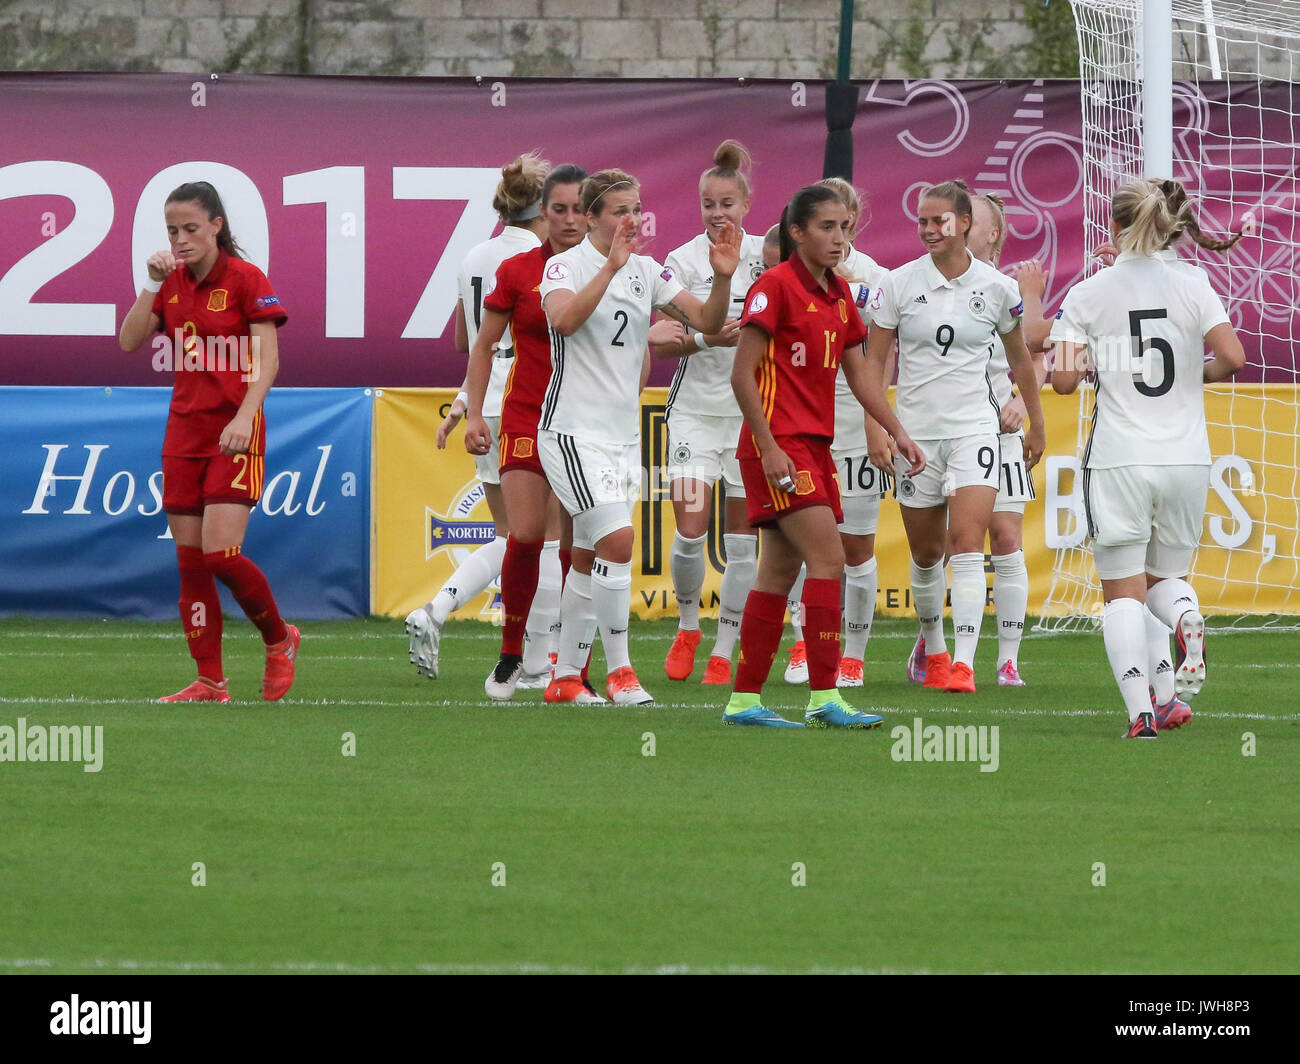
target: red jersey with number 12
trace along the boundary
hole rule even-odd
[[[160,327],[173,344],[174,385],[162,455],[173,457],[205,457],[219,454],[219,435],[237,413],[252,379],[250,341],[250,324],[273,321],[279,327],[288,317],[264,273],[256,265],[222,251],[208,274],[197,284],[187,265],[173,270],[154,299],[152,312],[160,317]],[[255,415],[249,453],[265,454],[265,422],[260,408]],[[176,333],[182,334],[181,350],[176,350]]]
[[[834,436],[836,375],[844,350],[862,343],[866,333],[846,282],[830,270],[827,274],[829,286],[826,290],[814,279],[797,255],[762,274],[748,292],[741,326],[755,325],[768,335],[767,348],[755,375],[764,412],[774,437],[801,436],[830,442]],[[738,458],[758,455],[747,423],[742,429],[738,449]]]

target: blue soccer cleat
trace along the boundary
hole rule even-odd
[[[879,727],[883,722],[883,717],[857,710],[833,692],[820,706],[810,706],[805,715],[805,723],[810,728],[828,728],[833,727],[857,729],[869,729]]]
[[[723,725],[735,725],[758,726],[782,728],[805,728],[805,723],[792,721],[786,719],[760,705],[754,705],[742,709],[724,712],[722,719]]]

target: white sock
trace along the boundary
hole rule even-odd
[[[1029,590],[1029,580],[1023,550],[1018,550],[1010,554],[991,557],[994,570],[993,594],[998,624],[998,646],[997,667],[1009,660],[1018,669],[1018,654],[1023,634]]]
[[[1148,647],[1148,681],[1153,688],[1157,705],[1165,707],[1175,698],[1175,681],[1170,649],[1170,629],[1144,607],[1143,613]]]
[[[572,567],[564,584],[561,598],[559,647],[555,676],[580,675],[589,658],[597,625],[597,620],[592,598],[592,575],[580,572]]]
[[[724,534],[726,565],[721,582],[720,601],[717,635],[711,656],[723,657],[730,661],[739,635],[744,606],[756,575],[757,536],[744,534]]]
[[[863,660],[873,621],[878,587],[878,562],[873,556],[861,565],[845,567],[844,615],[845,629],[842,657]]]
[[[1136,720],[1140,713],[1151,711],[1146,662],[1148,650],[1142,603],[1133,598],[1119,598],[1105,605],[1103,616],[1103,635],[1106,654],[1125,705],[1130,723]]]
[[[618,563],[598,558],[593,562],[591,578],[591,594],[606,660],[606,672],[611,673],[620,668],[631,664],[628,649],[628,631],[630,612],[631,563]]]
[[[443,624],[450,615],[484,590],[500,576],[506,545],[506,538],[498,536],[492,542],[477,549],[452,575],[426,607],[437,624]]]
[[[984,557],[982,553],[971,552],[952,556],[950,560],[952,585],[952,611],[954,638],[953,662],[973,667],[987,596],[987,586],[984,568]],[[927,655],[929,652],[929,642],[927,638]]]
[[[523,663],[524,672],[534,676],[549,668],[549,656],[553,634],[557,630],[561,588],[561,572],[558,555],[559,541],[545,541],[539,560],[538,582],[526,624]]]
[[[805,564],[801,569],[787,596],[787,606],[797,642],[802,642],[804,638],[802,625],[803,621],[802,600],[802,593],[807,571]]]
[[[1155,617],[1172,630],[1176,629],[1182,614],[1189,610],[1200,612],[1199,600],[1195,591],[1187,581],[1179,578],[1161,580],[1147,589],[1146,606]]]
[[[944,602],[946,595],[946,579],[945,566],[942,560],[927,568],[922,568],[913,559],[910,577],[913,603],[921,626],[921,633],[926,641],[926,656],[945,653],[947,649],[943,621]]]
[[[691,539],[675,533],[670,552],[670,573],[679,613],[679,630],[699,631],[699,601],[706,573],[707,563],[704,552],[707,535]]]

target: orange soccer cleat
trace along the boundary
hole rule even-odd
[[[951,693],[975,693],[976,687],[972,667],[962,662],[952,663],[950,668],[948,682],[944,689]]]
[[[926,662],[924,688],[946,690],[948,686],[952,664],[950,654],[946,652],[940,654],[931,654],[927,656]]]
[[[203,702],[230,703],[227,680],[224,679],[218,683],[200,675],[195,681],[179,692],[161,697],[156,701],[160,703]]]
[[[288,635],[282,642],[267,647],[266,663],[262,687],[262,696],[265,700],[274,701],[281,699],[290,689],[294,681],[297,654],[301,639],[301,633],[294,625],[287,625]]]
[[[610,673],[607,678],[606,692],[612,702],[617,705],[647,705],[653,703],[653,697],[643,688],[631,666],[623,666]]]
[[[730,686],[732,682],[732,667],[730,659],[716,655],[709,658],[702,681],[703,685],[715,685]]]
[[[696,651],[701,641],[702,633],[698,630],[689,630],[679,629],[665,661],[665,672],[669,679],[683,681],[689,678],[694,668]]]
[[[841,658],[836,683],[837,688],[842,687],[860,687],[864,685],[863,671],[865,663],[860,659],[848,658]]]
[[[546,703],[567,703],[581,705],[592,705],[605,704],[606,700],[600,696],[578,675],[571,674],[552,678],[543,695]]]

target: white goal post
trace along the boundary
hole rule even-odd
[[[1248,365],[1233,383],[1206,387],[1206,407],[1213,462],[1206,524],[1191,576],[1207,618],[1238,628],[1300,626],[1300,301],[1300,0],[1071,0],[1079,43],[1084,155],[1085,241],[1087,253],[1108,240],[1109,199],[1117,184],[1138,176],[1175,177],[1187,187],[1204,231],[1215,238],[1244,230],[1246,236],[1230,252],[1206,252],[1186,239],[1178,253],[1206,269],[1247,350]],[[1097,624],[1102,604],[1080,506],[1048,534],[1069,545],[1057,548],[1052,584],[1036,631],[1062,631]],[[1081,388],[1077,455],[1081,455],[1092,413],[1093,389]]]

